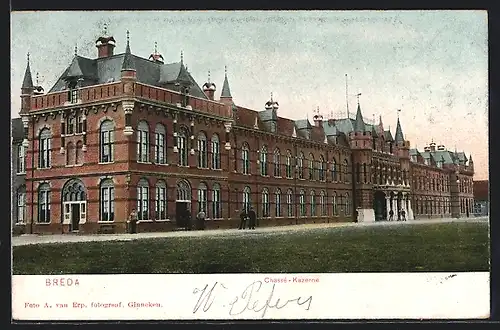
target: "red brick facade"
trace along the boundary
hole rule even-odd
[[[65,233],[76,230],[86,233],[123,232],[132,209],[143,211],[138,224],[138,231],[172,230],[177,227],[176,202],[181,199],[179,185],[186,184],[189,188],[190,211],[193,217],[199,212],[199,195],[207,215],[207,228],[236,228],[245,200],[256,210],[259,226],[266,226],[345,221],[368,221],[388,219],[388,210],[405,210],[408,218],[469,215],[467,209],[471,210],[473,165],[447,165],[441,168],[420,158],[410,159],[409,142],[397,136],[395,141],[381,123],[358,130],[362,116],[359,105],[356,128],[348,133],[328,134],[327,129],[336,127],[335,120],[324,121],[316,115],[314,125],[303,125],[280,116],[262,117],[261,112],[236,106],[230,97],[224,96],[224,102],[211,100],[214,90],[208,90],[206,99],[139,82],[129,71],[123,73],[122,80],[105,84],[76,88],[75,98],[68,90],[39,95],[23,93],[21,115],[26,121],[28,142],[26,180],[27,220],[23,231],[31,233]],[[105,139],[103,129],[105,122],[112,126],[112,159],[103,159]],[[50,166],[42,168],[43,149],[42,132],[50,132]],[[157,125],[164,128],[165,158],[156,162],[161,135],[156,134]],[[212,139],[218,142],[218,157],[212,155]],[[146,123],[147,133],[139,135],[139,122]],[[197,144],[201,132],[206,139],[204,149]],[[200,165],[198,159],[206,148],[206,163]],[[187,164],[179,164],[183,149],[187,154]],[[165,209],[160,204],[163,184],[165,189]],[[183,129],[185,133],[185,150],[179,137]],[[80,191],[71,196],[70,184]],[[247,174],[245,169],[247,148],[249,167]],[[137,159],[143,141],[146,148]],[[80,218],[74,218],[75,210],[80,211]],[[100,47],[99,57],[107,56]],[[213,156],[221,165],[213,164]],[[46,195],[40,191],[48,187]],[[300,167],[301,154],[304,158]]]

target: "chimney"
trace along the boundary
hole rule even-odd
[[[115,47],[116,40],[112,37],[114,36],[108,36],[107,33],[107,25],[104,26],[103,36],[99,37],[96,41],[96,46],[98,49],[98,58],[113,56],[113,52]]]
[[[424,147],[424,152],[428,152],[432,150],[431,149],[429,146],[425,146],[427,147]]]
[[[436,144],[435,142],[431,142],[429,146],[431,152],[435,152],[436,150]]]
[[[438,145],[437,148],[438,151],[442,151],[446,150],[444,145]]]
[[[203,90],[205,94],[209,99],[213,101],[216,89],[216,87],[215,83],[211,82],[210,77],[210,71],[208,71],[208,77],[207,81],[203,86]]]
[[[321,127],[321,126],[323,119],[322,115],[318,114],[317,114],[313,116],[314,125],[317,127]]]

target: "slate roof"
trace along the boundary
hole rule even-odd
[[[123,63],[125,59],[125,53],[107,57],[94,59],[85,58],[80,56],[75,56],[72,62],[49,91],[49,93],[63,90],[66,85],[65,80],[70,77],[81,74],[84,78],[81,86],[88,86],[107,83],[120,80]],[[161,87],[165,84],[169,83],[173,83],[183,78],[187,78],[193,85],[190,90],[190,94],[198,98],[208,99],[203,91],[191,75],[180,62],[165,64],[158,62],[154,62],[138,56],[130,54],[129,58],[132,61],[136,71],[137,81],[149,85]]]
[[[14,141],[22,140],[24,137],[24,129],[23,124],[21,118],[14,118],[11,120],[12,128],[11,126],[12,137]]]
[[[23,80],[22,88],[31,88],[35,87],[33,85],[32,77],[31,73],[29,59],[27,65],[25,72],[25,74]]]
[[[394,140],[390,131],[391,130],[385,130],[384,132],[385,140],[390,141],[394,141]]]
[[[399,118],[398,118],[396,131],[395,136],[395,141],[396,143],[400,143],[404,142],[404,139],[400,122]]]
[[[357,132],[365,132],[366,128],[365,125],[361,111],[359,102],[358,105],[356,115],[356,117],[354,125],[354,131]]]
[[[230,90],[229,84],[228,81],[227,75],[226,73],[222,89],[221,96],[222,97],[226,97],[231,98],[232,96]]]

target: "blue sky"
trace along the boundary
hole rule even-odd
[[[361,92],[360,102],[365,118],[383,117],[384,124],[394,132],[399,108],[404,133],[414,147],[421,149],[432,140],[453,150],[457,148],[473,155],[478,179],[488,178],[488,57],[487,12],[483,11],[284,11],[277,12],[251,11],[232,12],[200,11],[195,12],[13,12],[11,18],[11,69],[12,117],[18,117],[20,88],[26,64],[26,53],[30,52],[33,79],[39,71],[39,82],[47,91],[70,63],[77,45],[79,55],[91,58],[96,57],[95,41],[102,33],[104,24],[108,24],[108,31],[117,41],[116,53],[125,52],[126,29],[130,30],[131,53],[147,58],[153,52],[155,40],[166,62],[179,61],[181,49],[191,73],[201,86],[206,80],[208,69],[218,88],[216,96],[220,95],[226,64],[234,101],[239,105],[261,111],[271,92],[280,104],[280,115],[294,119],[311,118],[317,106],[326,118],[332,112],[338,117],[346,114],[346,90],[345,73],[349,76],[348,99],[351,112],[356,108],[356,93]]]

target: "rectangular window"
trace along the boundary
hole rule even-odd
[[[26,214],[26,193],[24,192],[19,192],[17,195],[17,217],[16,222],[19,223],[23,223],[25,222]]]
[[[181,166],[188,166],[188,162],[187,145],[186,137],[182,135],[178,137],[178,151],[179,155],[178,164]]]
[[[66,134],[71,135],[69,134],[74,134],[75,122],[75,117],[71,115],[67,118],[66,130]]]
[[[76,89],[71,89],[70,92],[70,103],[77,103],[78,99],[78,90]]]
[[[165,135],[159,132],[155,133],[155,163],[160,164],[165,164]]]
[[[155,208],[156,219],[161,220],[167,219],[166,204],[166,188],[164,187],[156,187],[156,191]]]
[[[201,211],[205,212],[206,215],[207,211],[207,191],[204,189],[199,189],[198,192],[198,212],[202,212]]]
[[[17,173],[20,174],[24,174],[26,171],[26,158],[25,149],[22,144],[18,144],[17,148]]]
[[[110,222],[114,221],[114,187],[102,187],[101,190],[101,215],[100,219],[101,221]]]
[[[138,189],[137,203],[138,215],[138,220],[148,220],[149,218],[148,206],[149,206],[148,190],[148,186],[139,186]]]
[[[300,201],[299,199],[300,207],[300,216],[302,217],[306,216],[306,212],[305,197],[304,195],[300,195]]]
[[[287,156],[285,168],[286,172],[286,178],[292,178],[292,171],[291,158]]]
[[[50,159],[51,139],[49,138],[41,138],[39,144],[39,168],[49,168],[50,166]]]
[[[242,152],[242,158],[243,174],[249,174],[250,163],[249,160],[249,151],[245,149]]]
[[[101,133],[101,146],[100,151],[101,157],[100,162],[102,163],[106,163],[113,162],[113,148],[112,135],[111,137],[112,131],[104,131],[102,132]]]
[[[207,141],[203,139],[198,139],[198,167],[203,168],[207,168]]]
[[[220,194],[220,190],[213,190],[212,202],[213,218],[214,219],[220,219],[221,217],[221,211]]]
[[[79,134],[83,133],[83,116],[80,114],[79,113],[76,117],[76,133]]]
[[[138,144],[138,148],[137,161],[140,162],[145,163],[149,161],[149,157],[148,148],[149,148],[148,137],[149,132],[147,131],[138,130],[137,132]]]
[[[212,168],[215,169],[220,169],[220,151],[219,146],[220,146],[218,141],[212,141],[212,146],[211,144],[212,150],[212,155],[211,153],[212,159]]]
[[[289,217],[293,217],[293,196],[292,194],[288,194],[287,197],[287,216]]]
[[[275,215],[276,217],[280,217],[282,216],[281,211],[281,194],[276,194],[275,209]]]
[[[38,222],[41,223],[49,223],[50,221],[50,196],[49,191],[41,191],[39,194],[39,213]]]

